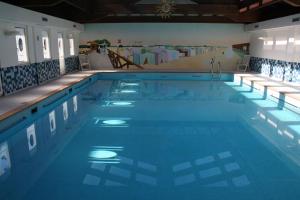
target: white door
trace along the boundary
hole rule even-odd
[[[58,48],[59,56],[60,72],[61,74],[65,74],[65,68],[64,53],[63,35],[60,33],[58,33]]]

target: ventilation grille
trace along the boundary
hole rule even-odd
[[[292,22],[299,22],[300,21],[300,17],[296,17],[298,18],[294,18],[293,17]]]
[[[48,22],[48,18],[44,17],[42,17],[42,21],[44,22]]]

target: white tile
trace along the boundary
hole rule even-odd
[[[225,164],[225,166],[224,166],[226,171],[229,172],[237,170],[241,169],[240,168],[240,167],[238,163],[234,162],[234,163]]]
[[[215,168],[206,169],[208,170],[203,170],[199,171],[199,174],[201,178],[208,178],[214,176],[216,176],[222,174],[221,169],[218,167],[213,167]]]
[[[93,163],[91,166],[91,168],[96,170],[103,171],[105,170],[106,165],[103,163]]]
[[[126,164],[129,165],[133,165],[133,160],[129,158],[122,156],[118,156],[119,160],[120,158],[120,163]]]
[[[228,187],[229,185],[227,181],[225,180],[223,181],[221,181],[206,185],[208,187]]]
[[[105,186],[114,187],[120,187],[127,186],[123,184],[115,181],[110,180],[106,180],[105,182]]]
[[[215,160],[213,156],[206,156],[208,157],[204,157],[196,160],[195,163],[197,165],[202,165],[214,162]]]
[[[236,177],[232,179],[233,184],[237,187],[244,187],[249,185],[250,183],[250,182],[247,176],[245,175],[241,175],[243,176]]]
[[[153,185],[153,186],[157,185],[157,181],[156,178],[149,176],[137,173],[136,176],[136,181],[139,182],[144,183],[149,185]]]
[[[224,151],[226,152],[222,152],[218,154],[219,158],[222,159],[228,158],[232,156],[231,152],[229,151]]]
[[[130,178],[131,174],[132,173],[128,170],[123,169],[118,167],[112,166],[111,167],[109,171],[109,173],[114,175],[126,178]]]
[[[139,161],[137,164],[138,166],[139,167],[149,171],[156,172],[157,171],[157,167],[154,165]]]
[[[180,176],[175,178],[174,182],[175,186],[185,185],[196,181],[196,178],[194,174],[187,174],[189,175]]]
[[[185,163],[181,163],[173,166],[173,172],[176,172],[191,168],[192,166],[190,162],[183,162]]]
[[[99,185],[101,179],[99,177],[88,174],[87,174],[84,179],[83,182],[84,185],[97,186]]]

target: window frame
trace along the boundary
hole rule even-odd
[[[60,49],[59,42],[61,37],[62,45],[61,43],[62,47],[63,58],[65,58],[65,48],[64,41],[64,37],[63,33],[59,32],[58,31],[57,35],[58,49],[59,59],[63,59],[61,58],[60,57]]]
[[[42,35],[41,39],[42,43],[43,55],[43,59],[46,60],[51,60],[51,55],[52,57],[51,53],[51,49],[50,40],[49,31],[45,30],[42,30],[41,33],[41,37]],[[45,52],[46,50],[44,48],[44,33],[48,34],[47,35],[46,40],[47,38],[48,47],[48,51],[49,57],[47,57],[45,56]]]

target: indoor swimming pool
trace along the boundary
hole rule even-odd
[[[36,109],[8,120],[0,133],[0,200],[93,200],[97,199],[110,200],[122,199],[135,200],[171,199],[176,200],[222,200],[226,199],[247,200],[300,200],[300,116],[298,110],[265,96],[258,91],[233,79],[233,74],[221,74],[218,80],[211,80],[210,74],[189,73],[104,73],[98,75],[76,88],[68,89],[68,95],[61,95],[51,102],[40,102]]]

